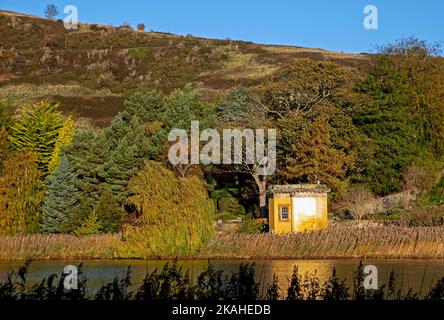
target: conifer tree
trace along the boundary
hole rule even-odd
[[[98,199],[100,184],[104,181],[99,175],[99,166],[103,165],[109,152],[107,140],[103,133],[95,134],[92,130],[88,130],[75,134],[72,144],[66,147],[65,152],[68,158],[74,172],[78,178],[78,189],[85,195],[92,199]]]
[[[106,141],[106,145],[101,146],[107,150],[103,164],[97,165],[97,173],[100,180],[103,181],[103,187],[112,192],[119,202],[123,203],[128,195],[128,182],[137,172],[144,160],[148,158],[149,148],[149,141],[144,128],[139,118],[135,116],[126,121],[120,114],[113,121],[112,125],[105,130],[104,134]]]
[[[71,170],[69,161],[67,157],[63,156],[61,159],[60,164],[53,174],[48,177],[46,183],[47,192],[43,206],[43,214],[42,231],[48,233],[60,233],[62,227],[69,217],[69,209],[73,207],[78,201],[77,177]]]
[[[354,111],[353,121],[360,131],[370,138],[377,147],[372,158],[361,158],[363,169],[361,182],[366,183],[375,194],[385,195],[401,189],[403,175],[409,166],[421,157],[431,157],[419,140],[420,135],[417,129],[417,124],[414,120],[415,113],[412,109],[413,94],[414,90],[410,87],[406,76],[401,72],[386,58],[381,58],[374,67],[371,74],[357,86],[357,90],[368,97],[369,102]]]
[[[11,124],[10,129],[10,139],[14,148],[19,151],[32,151],[36,153],[38,167],[44,176],[48,174],[48,165],[51,159],[54,148],[58,138],[60,129],[63,125],[62,115],[57,110],[60,104],[52,104],[48,102],[42,102],[39,104],[29,106],[21,117]]]

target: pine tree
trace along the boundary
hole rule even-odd
[[[127,185],[129,180],[137,173],[144,160],[148,158],[149,146],[149,141],[145,133],[145,129],[140,120],[136,115],[127,121],[120,115],[114,119],[112,125],[105,130],[104,134],[106,138],[107,147],[107,153],[103,164],[98,166],[98,175],[103,182],[103,187],[111,191],[120,203],[123,203],[129,194]]]
[[[69,161],[67,157],[63,156],[61,159],[60,164],[53,174],[48,177],[46,181],[47,194],[44,200],[43,211],[42,231],[48,233],[60,233],[63,225],[69,217],[69,209],[73,207],[78,201],[77,177],[71,170]]]
[[[72,144],[66,147],[65,152],[68,158],[74,172],[78,178],[78,188],[82,194],[94,200],[98,199],[101,184],[103,180],[99,175],[99,167],[103,165],[109,153],[107,138],[102,133],[96,134],[91,130],[88,130],[75,134]]]
[[[166,98],[164,94],[160,91],[153,90],[146,92],[138,92],[134,93],[126,98],[124,102],[124,111],[122,112],[122,116],[123,120],[129,122],[136,115],[144,124],[159,120],[160,119],[159,115],[165,111],[166,107]]]
[[[187,86],[182,89],[177,89],[171,93],[167,100],[167,107],[164,113],[161,115],[167,132],[173,128],[187,129],[190,128],[191,121],[198,119],[201,129],[210,128],[214,127],[216,120],[216,114],[213,105],[202,101],[200,92],[187,85]]]
[[[19,152],[9,158],[5,161],[5,175],[0,178],[0,234],[12,235],[17,234],[37,233],[40,231],[41,213],[41,203],[44,197],[43,186],[36,163],[36,156],[31,152]]]
[[[54,20],[57,16],[59,14],[58,11],[57,6],[56,6],[53,4],[48,4],[45,9],[44,12],[45,17],[49,19]]]
[[[15,149],[19,151],[32,151],[36,153],[37,157],[37,162],[39,170],[46,176],[48,172],[48,165],[52,157],[53,151],[59,135],[59,132],[63,125],[62,115],[57,110],[60,104],[52,104],[48,102],[41,102],[40,104],[30,106],[19,119],[12,123],[10,127],[10,139]]]
[[[59,164],[63,146],[71,144],[75,133],[74,121],[72,117],[68,117],[65,121],[61,129],[53,151],[51,159],[48,166],[49,173],[53,173]]]
[[[251,125],[250,120],[252,115],[252,111],[250,106],[253,101],[251,94],[248,89],[242,86],[239,86],[230,91],[225,98],[216,105],[218,120],[224,123],[230,123],[231,125],[235,125],[246,126]]]
[[[357,90],[368,97],[369,102],[361,108],[354,111],[353,120],[360,131],[370,138],[376,146],[375,154],[370,158],[362,158],[363,172],[363,178],[361,182],[367,183],[374,193],[382,195],[397,191],[401,188],[403,175],[409,166],[421,157],[431,157],[419,140],[420,134],[417,129],[417,123],[414,119],[415,115],[412,105],[414,91],[410,86],[405,75],[401,72],[386,58],[381,58],[370,74],[363,82],[358,84]]]

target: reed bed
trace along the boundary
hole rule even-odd
[[[191,256],[187,253],[178,252],[176,256],[181,259],[336,259],[346,258],[357,259],[444,259],[444,227],[410,227],[382,226],[365,228],[341,227],[330,228],[326,230],[283,235],[263,234],[252,235],[240,234],[226,234],[217,236],[207,247],[196,254]],[[148,252],[146,246],[138,246],[134,243],[120,241],[119,235],[100,235],[84,237],[79,237],[68,235],[29,235],[25,236],[10,236],[0,237],[0,260],[54,259],[75,260],[100,259],[144,259],[148,258],[163,259],[170,259],[175,258],[167,254],[154,256]]]
[[[326,230],[282,235],[265,234],[253,235],[222,235],[214,240],[203,254],[206,257],[216,259],[228,259],[232,258],[247,259],[263,258],[274,259],[326,259],[330,258],[383,259],[444,259],[444,227],[416,227],[412,228],[392,226],[357,228],[331,228]]]
[[[110,259],[114,258],[115,249],[120,243],[118,235],[102,235],[83,237],[78,237],[71,235],[18,235],[16,236],[4,236],[0,237],[0,260],[16,260],[39,259],[43,260],[56,259],[72,260],[81,259]]]

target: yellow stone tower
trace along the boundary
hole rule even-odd
[[[296,185],[273,185],[268,189],[269,199],[269,221],[270,231],[276,234],[308,231],[313,230],[318,230],[327,228],[328,224],[328,205],[327,196],[330,191],[325,185],[317,184],[298,184]]]

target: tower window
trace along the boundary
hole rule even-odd
[[[288,221],[289,217],[288,213],[289,211],[289,207],[287,206],[280,206],[279,209],[279,216],[280,220],[284,221]]]

